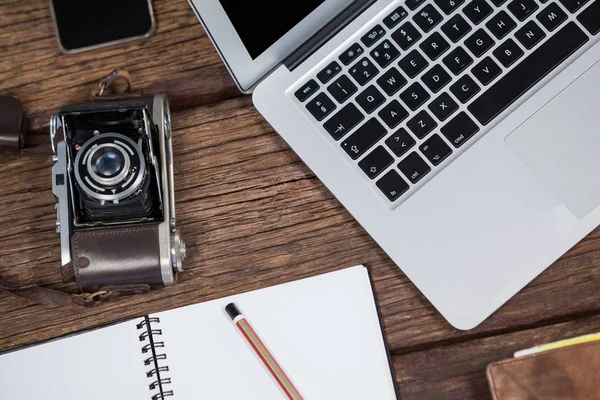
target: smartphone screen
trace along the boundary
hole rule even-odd
[[[131,39],[147,36],[153,31],[153,19],[151,6],[149,0],[52,0],[52,5],[58,38],[59,42],[65,51],[71,52]]]

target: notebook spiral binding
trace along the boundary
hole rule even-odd
[[[153,367],[146,374],[147,378],[153,379],[149,385],[149,389],[154,392],[151,397],[151,400],[160,400],[174,395],[173,390],[169,390],[164,386],[171,384],[171,378],[163,376],[170,370],[168,366],[163,364],[166,359],[166,354],[159,354],[157,349],[164,348],[164,342],[156,340],[158,336],[162,335],[162,330],[155,327],[155,325],[160,323],[159,317],[151,317],[147,316],[137,324],[137,330],[144,330],[139,336],[140,342],[147,342],[142,348],[142,353],[146,354],[150,353],[152,355],[144,360],[144,365]]]

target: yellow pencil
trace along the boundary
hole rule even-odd
[[[536,346],[530,348],[515,352],[513,357],[519,357],[528,355],[544,351],[555,349],[572,345],[584,343],[597,340],[600,340],[600,333],[593,333],[595,334],[590,334],[567,339]]]
[[[303,400],[300,394],[259,337],[246,319],[239,310],[234,303],[229,303],[225,308],[225,310],[234,323],[268,370],[275,379],[289,400]]]

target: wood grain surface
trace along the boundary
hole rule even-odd
[[[402,399],[489,399],[485,378],[486,364],[510,355],[516,349],[551,340],[600,330],[600,230],[595,230],[477,328],[462,332],[451,327],[257,112],[248,96],[240,94],[186,1],[154,0],[158,32],[147,40],[74,55],[61,54],[56,42],[47,1],[0,1],[0,6],[0,94],[16,95],[23,101],[30,125],[29,145],[19,156],[0,154],[0,274],[9,279],[32,281],[60,290],[75,290],[73,285],[60,282],[60,242],[54,230],[55,214],[51,183],[51,152],[48,140],[48,117],[64,105],[86,101],[100,78],[119,66],[131,72],[135,87],[145,94],[168,93],[173,110],[175,177],[178,223],[190,250],[186,268],[176,285],[90,309],[45,307],[0,293],[0,352],[102,324],[277,284],[361,263],[372,265],[375,287]]]

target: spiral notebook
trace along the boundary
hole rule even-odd
[[[379,316],[369,266],[359,265],[344,269],[219,299],[177,308],[83,332],[9,352],[0,355],[0,399],[23,400],[55,399],[68,400],[96,400],[115,399],[138,400],[158,399],[215,400],[280,400],[286,397],[224,311],[224,306],[233,300],[245,315],[306,400],[364,399],[395,400],[399,398],[387,347]]]

